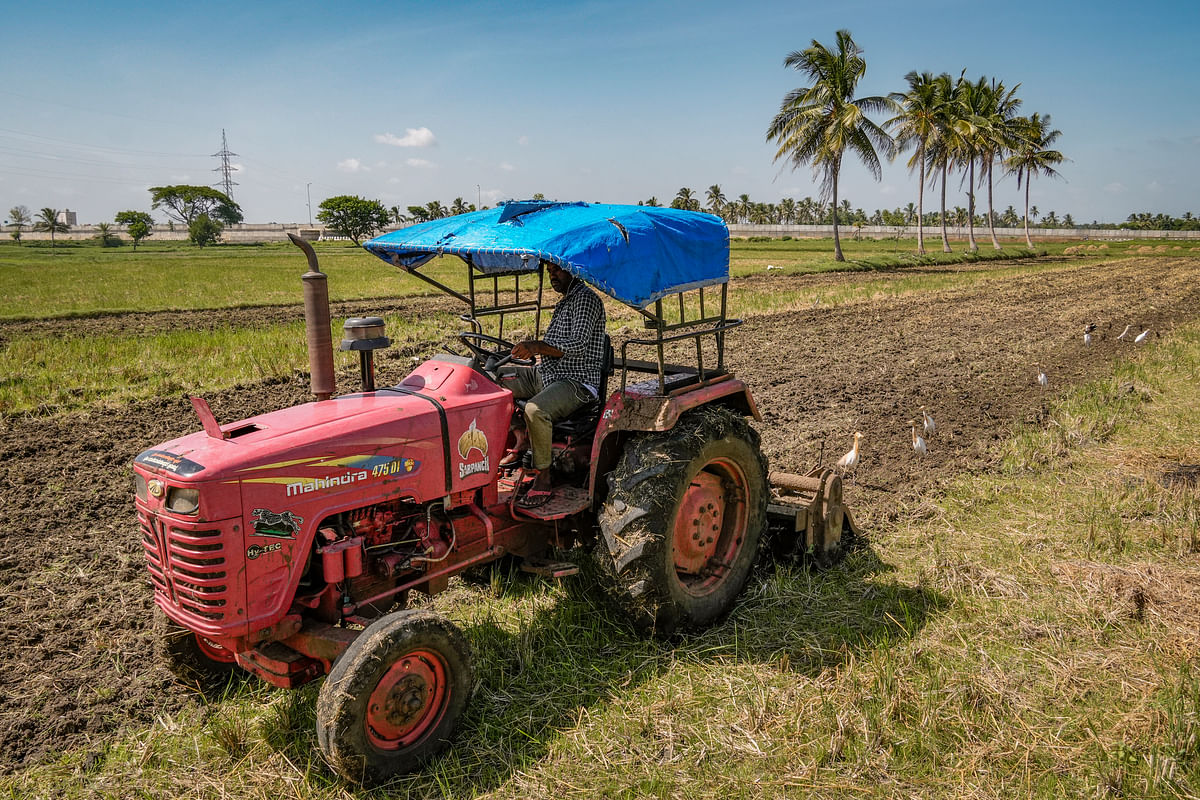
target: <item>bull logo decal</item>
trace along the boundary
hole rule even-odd
[[[473,419],[469,427],[460,437],[458,441],[458,453],[465,462],[473,450],[478,450],[482,458],[486,458],[488,451],[488,441],[485,433],[477,428],[477,419]]]
[[[272,537],[294,539],[296,536],[304,519],[289,511],[276,513],[267,509],[259,508],[254,510],[253,515],[254,535]]]

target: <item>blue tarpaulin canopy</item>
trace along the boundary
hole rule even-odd
[[[728,282],[729,232],[721,218],[708,214],[660,207],[527,201],[431,221],[388,233],[363,243],[364,248],[382,259],[411,272],[438,255],[458,255],[485,274],[534,272],[542,260],[556,264],[607,294],[638,309],[670,294]]]

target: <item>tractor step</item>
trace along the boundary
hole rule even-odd
[[[591,500],[588,489],[566,486],[554,488],[550,499],[543,505],[533,508],[523,508],[517,503],[512,504],[513,513],[540,520],[552,520],[561,519],[585,510],[590,506]]]
[[[576,575],[579,571],[579,566],[569,562],[556,562],[538,558],[526,558],[520,565],[521,571],[538,575],[543,577],[556,579]]]

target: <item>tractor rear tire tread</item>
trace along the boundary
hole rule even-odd
[[[646,433],[630,439],[615,470],[609,475],[609,493],[600,515],[600,525],[606,536],[596,549],[596,560],[607,579],[609,592],[638,628],[665,637],[681,629],[703,628],[723,616],[733,605],[755,564],[760,534],[766,522],[767,488],[767,464],[760,447],[758,434],[743,417],[721,406],[707,406],[685,413],[671,431]],[[729,578],[709,596],[700,599],[682,594],[672,583],[674,564],[667,564],[677,508],[687,486],[707,458],[719,457],[735,460],[746,476],[751,496],[747,500],[748,519],[743,542],[734,561]]]

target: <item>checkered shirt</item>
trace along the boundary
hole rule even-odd
[[[543,357],[538,368],[544,385],[568,379],[597,390],[601,382],[601,371],[605,353],[604,341],[606,320],[605,309],[598,295],[580,279],[575,278],[567,292],[554,307],[552,318],[543,340],[563,352],[563,357]]]

